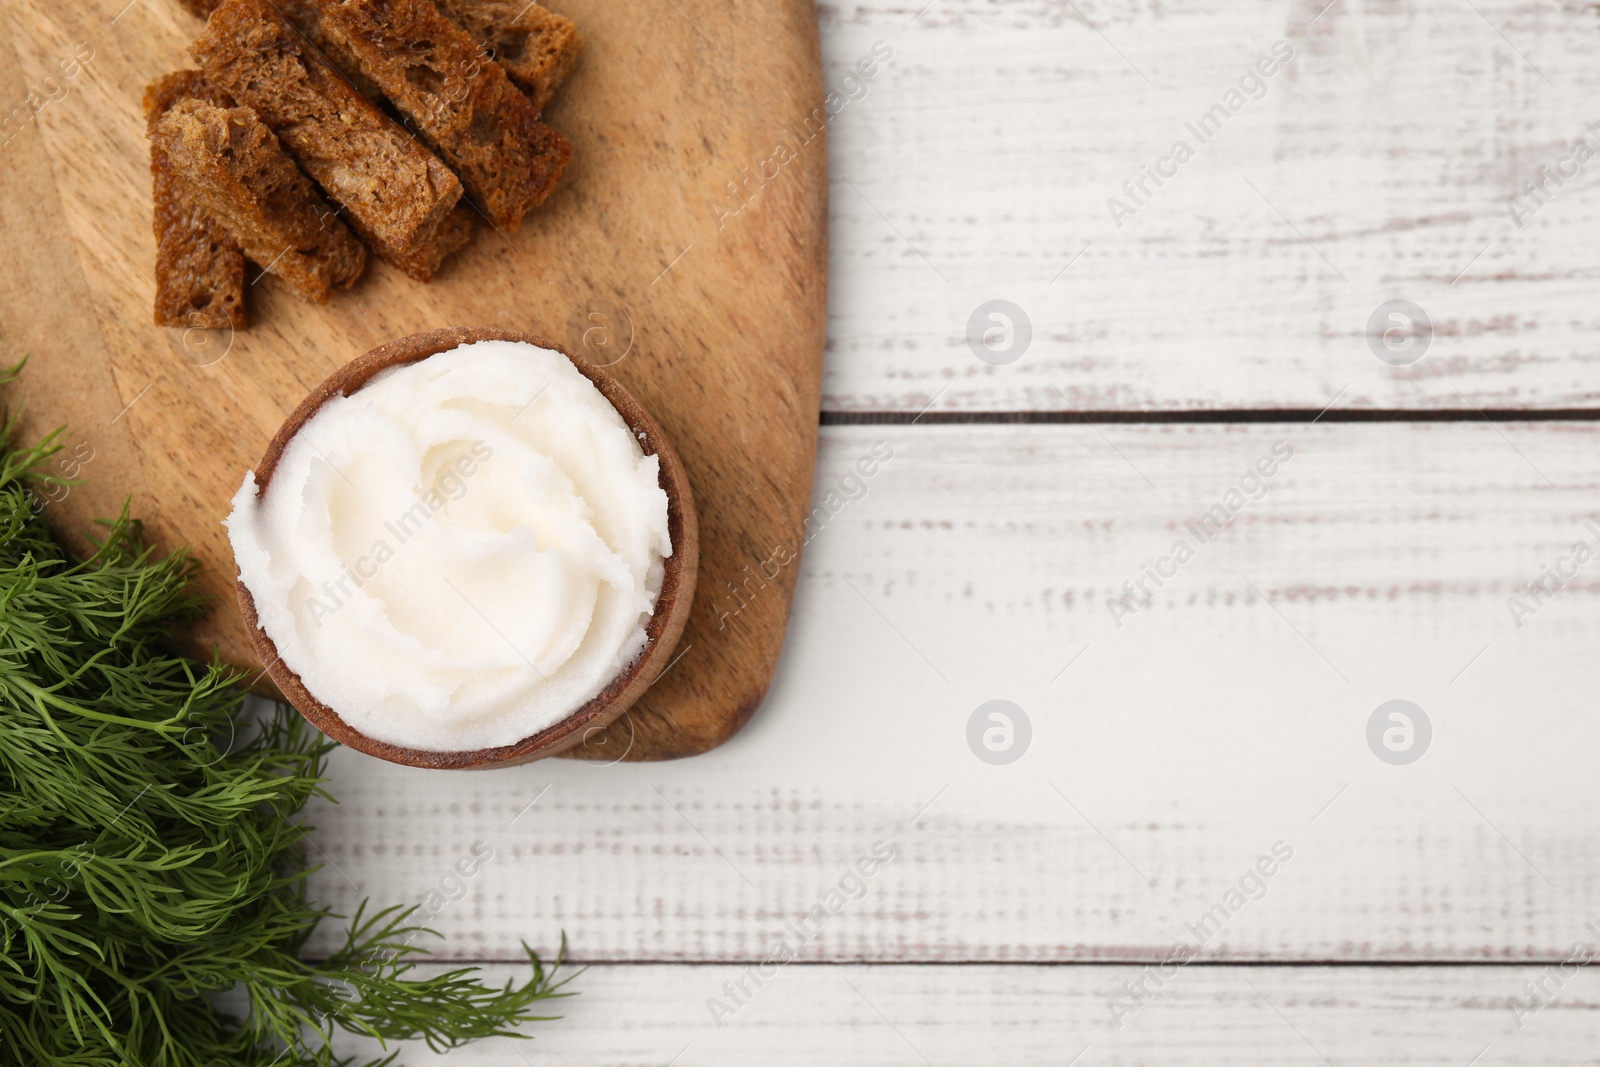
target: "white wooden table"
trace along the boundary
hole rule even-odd
[[[1600,14],[1579,2],[1316,0],[1112,5],[1089,0],[872,0],[820,7],[827,85],[851,99],[832,124],[832,319],[815,500],[830,516],[807,547],[786,655],[765,708],[724,749],[686,763],[600,766],[555,761],[474,776],[413,772],[342,751],[331,762],[339,806],[319,811],[317,896],[345,910],[365,896],[428,903],[444,960],[484,962],[504,977],[522,939],[550,951],[564,931],[588,971],[534,1043],[489,1042],[453,1054],[463,1064],[718,1064],[1553,1063],[1595,1058],[1600,982],[1587,968],[1548,969],[1600,938],[1600,717],[1594,715],[1600,560],[1563,565],[1578,540],[1600,549],[1600,446],[1593,417],[1600,392],[1600,160],[1574,160],[1575,140],[1600,149]],[[1032,343],[984,360],[968,342],[968,318],[992,299],[1022,308]],[[1401,299],[1425,310],[1421,360],[1374,354],[1373,311]],[[995,699],[1015,704],[1009,750],[968,743],[974,712]],[[1369,744],[1369,720],[1389,700],[1411,701],[1413,734]],[[696,3],[708,63],[760,63],[760,55],[718,56],[716,6]],[[862,92],[845,75],[881,40],[895,56]],[[1276,44],[1293,57],[1244,89],[1230,111],[1228,91]],[[1203,540],[1189,524],[1220,503],[1232,520]],[[1551,565],[1572,573],[1536,599],[1522,591]],[[874,449],[893,452],[869,480],[849,474]],[[493,855],[468,879],[451,872],[474,848]],[[1220,103],[1203,145],[1187,126]],[[1147,165],[1170,175],[1131,199]]]

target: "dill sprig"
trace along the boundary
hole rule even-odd
[[[302,808],[323,791],[324,758],[332,745],[283,704],[253,723],[241,722],[244,694],[238,675],[217,663],[202,668],[168,651],[169,628],[203,610],[190,588],[196,565],[185,551],[155,555],[126,511],[106,524],[89,560],[71,560],[43,522],[41,496],[75,484],[51,468],[58,434],[30,448],[13,445],[14,414],[0,424],[0,1062],[84,1067],[344,1064],[329,1044],[336,1028],[386,1041],[420,1039],[438,1051],[484,1036],[516,1036],[541,1001],[567,993],[530,949],[531,978],[523,985],[486,986],[470,967],[418,978],[413,967],[428,952],[412,943],[426,929],[408,923],[413,908],[358,909],[337,952],[320,961],[300,958],[315,927],[335,915],[309,902]],[[16,380],[21,364],[0,371],[0,386]]]

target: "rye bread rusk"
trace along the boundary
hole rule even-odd
[[[442,161],[381,111],[318,55],[303,33],[283,17],[268,0],[226,0],[210,16],[204,31],[189,48],[208,80],[256,112],[300,165],[362,228],[402,255],[431,239],[435,229],[461,198],[461,183]]]
[[[367,251],[286,154],[275,137],[250,107],[222,108],[196,100],[179,102],[158,119],[151,138],[166,155],[173,173],[238,240],[246,256],[311,301],[326,302],[333,288],[349,288],[364,270]]]
[[[439,225],[431,238],[404,255],[387,247],[372,234],[362,232],[351,218],[352,226],[366,243],[373,254],[415,280],[426,283],[434,279],[446,258],[463,246],[471,238],[477,216],[470,206],[463,204],[457,206]]]
[[[271,0],[281,14],[300,30],[312,50],[333,67],[360,92],[381,106],[382,94],[376,85],[362,73],[356,60],[337,43],[328,37],[321,24],[321,0]],[[223,0],[214,0],[219,5]]]
[[[161,326],[185,328],[243,328],[249,325],[244,298],[244,256],[239,244],[211,212],[172,172],[171,164],[159,142],[151,140],[153,229],[156,240],[154,322]],[[185,70],[164,75],[147,87],[143,103],[149,131],[153,131],[160,117],[185,98],[226,105],[229,101],[206,82],[199,71]]]
[[[549,104],[556,90],[573,70],[584,44],[575,22],[527,0],[435,0],[441,12],[489,50],[490,57],[500,64],[509,78],[531,99],[536,111],[542,112]]]
[[[483,46],[443,15],[430,0],[323,0],[323,26],[328,35],[347,49],[398,110],[458,173],[470,199],[500,228],[514,231],[528,211],[540,204],[554,188],[571,155],[571,146],[561,135],[538,120],[538,110],[487,55]]]
[[[345,54],[321,32],[319,0],[271,0],[279,12],[299,29],[311,47],[350,81],[355,88],[375,101],[379,100],[380,94],[376,86],[363,76],[352,58]],[[204,21],[224,0],[179,0],[179,4]]]

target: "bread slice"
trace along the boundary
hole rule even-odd
[[[500,64],[511,81],[524,91],[540,113],[548,106],[557,88],[573,70],[584,44],[575,22],[527,0],[436,0],[441,12],[489,50],[490,57]]]
[[[308,299],[326,303],[332,288],[349,288],[364,270],[367,251],[315,190],[256,113],[249,107],[223,108],[193,99],[178,102],[157,120],[151,139],[166,156],[173,173],[238,240],[245,255]]]
[[[382,102],[381,90],[361,72],[359,63],[336,42],[328,37],[321,24],[322,0],[271,0],[278,11],[300,31],[310,49],[331,66],[360,92],[381,106]],[[216,6],[222,0],[205,0]]]
[[[212,329],[245,328],[248,324],[244,298],[244,256],[239,244],[219,221],[174,175],[166,153],[157,142],[151,141],[153,227],[156,243],[154,321],[159,326]],[[225,96],[207,84],[199,71],[185,70],[163,76],[145,89],[144,106],[149,131],[153,131],[160,117],[182,100],[193,99],[226,105]]]
[[[376,82],[391,102],[458,173],[471,199],[498,227],[514,231],[527,213],[550,195],[571,155],[571,144],[540,121],[533,103],[507,77],[502,67],[487,58],[485,48],[443,15],[430,0],[323,0],[323,26],[327,33],[357,58],[364,72]]]
[[[359,227],[354,227],[375,255],[417,281],[429,282],[436,276],[445,259],[467,243],[472,235],[477,215],[471,207],[463,204],[454,209],[440,224],[432,238],[409,253],[401,254],[386,246],[371,234],[361,233]]]
[[[306,37],[265,0],[226,0],[210,16],[205,30],[189,49],[211,82],[254,110],[306,172],[365,230],[402,255],[428,242],[441,221],[460,200],[462,184],[437,157],[380,110],[314,52]]]
[[[359,71],[357,64],[322,33],[320,23],[320,0],[271,0],[276,9],[299,30],[312,50],[331,65],[359,91],[376,102],[380,100],[381,95],[376,86]],[[203,20],[222,4],[223,0],[179,0],[182,6]]]

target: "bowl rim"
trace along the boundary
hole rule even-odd
[[[698,567],[698,527],[691,488],[681,460],[662,429],[640,402],[608,372],[573,355],[558,343],[533,333],[489,327],[447,327],[408,335],[373,349],[343,365],[308,394],[277,429],[255,470],[257,500],[264,494],[290,440],[329,398],[354,394],[381,371],[418,362],[466,344],[492,340],[522,342],[560,353],[599,390],[638,438],[645,454],[658,456],[661,482],[668,499],[668,527],[674,554],[664,558],[662,586],[646,628],[646,646],[599,694],[553,725],[511,744],[470,750],[438,751],[397,745],[362,734],[308,690],[297,673],[281,660],[275,643],[262,626],[252,592],[236,577],[237,596],[253,647],[280,693],[317,729],[340,744],[396,764],[437,769],[470,769],[510,766],[550,756],[581,743],[619,718],[649,687],[664,668],[683,631],[693,599]]]

